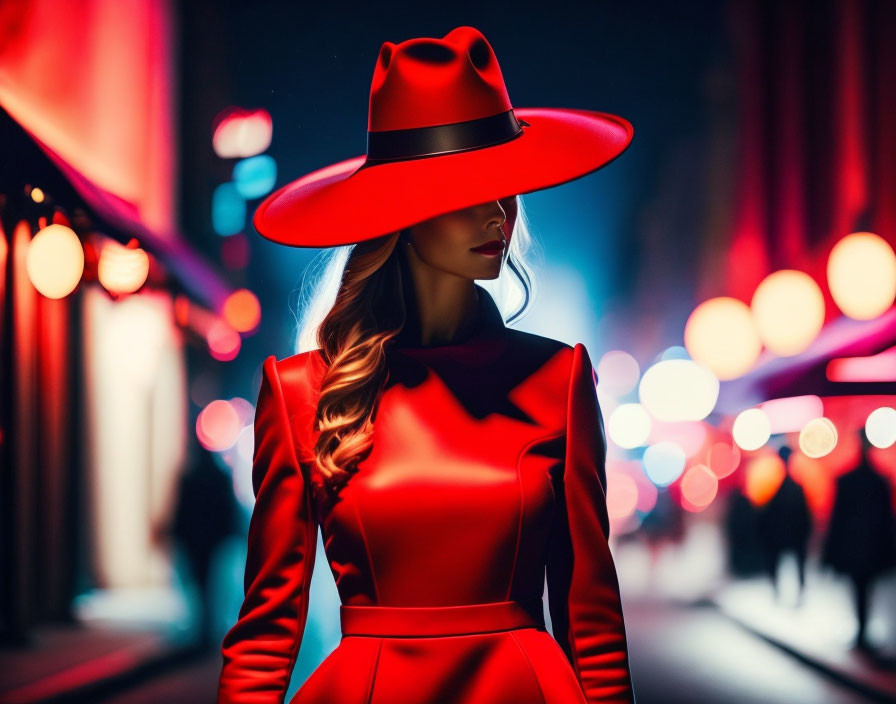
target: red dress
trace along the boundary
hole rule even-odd
[[[317,349],[284,359],[266,358],[256,411],[253,479],[256,501],[249,529],[244,601],[237,621],[223,640],[218,703],[283,702],[304,631],[318,526],[341,600],[342,640],[298,690],[291,704],[547,704],[634,701],[617,576],[608,544],[609,524],[605,500],[605,435],[595,387],[596,377],[586,348],[507,328],[492,298],[481,286],[475,332],[461,343],[430,347],[392,346],[387,353],[389,376],[374,419],[373,449],[330,506],[317,500],[310,473],[316,393],[326,365]],[[546,576],[553,637],[544,626],[542,596]]]

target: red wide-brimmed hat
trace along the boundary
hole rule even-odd
[[[481,32],[471,26],[460,26],[439,39],[426,37],[382,45],[375,67],[370,92],[366,154],[321,168],[289,183],[270,194],[257,209],[252,222],[263,238],[294,247],[324,247],[357,243],[391,233],[436,216],[489,201],[539,190],[577,179],[609,163],[626,149],[634,133],[629,121],[608,113],[562,108],[512,108],[494,50]]]

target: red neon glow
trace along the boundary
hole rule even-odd
[[[163,2],[135,3],[124,12],[118,0],[83,0],[72,3],[47,0],[11,3],[19,11],[9,10],[0,24],[0,44],[3,48],[0,70],[0,103],[14,119],[91,182],[136,206],[140,221],[162,234],[171,232],[174,224],[175,144],[171,70],[171,4]]]
[[[759,404],[759,408],[769,418],[771,434],[798,432],[811,420],[824,415],[824,405],[820,397],[813,395],[773,399]]]
[[[874,355],[866,357],[838,358],[833,359],[826,365],[826,375],[829,380],[839,382],[891,382],[896,381],[896,346]]]

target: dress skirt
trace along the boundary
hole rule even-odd
[[[421,607],[340,606],[342,640],[299,689],[290,704],[528,704],[587,704],[569,661],[545,627],[541,597],[524,602],[508,601],[459,606]]]

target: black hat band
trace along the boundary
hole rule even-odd
[[[461,152],[483,148],[507,142],[521,135],[523,126],[530,126],[527,122],[516,118],[512,109],[505,112],[483,118],[448,124],[417,128],[382,131],[367,131],[367,157],[362,167]]]

